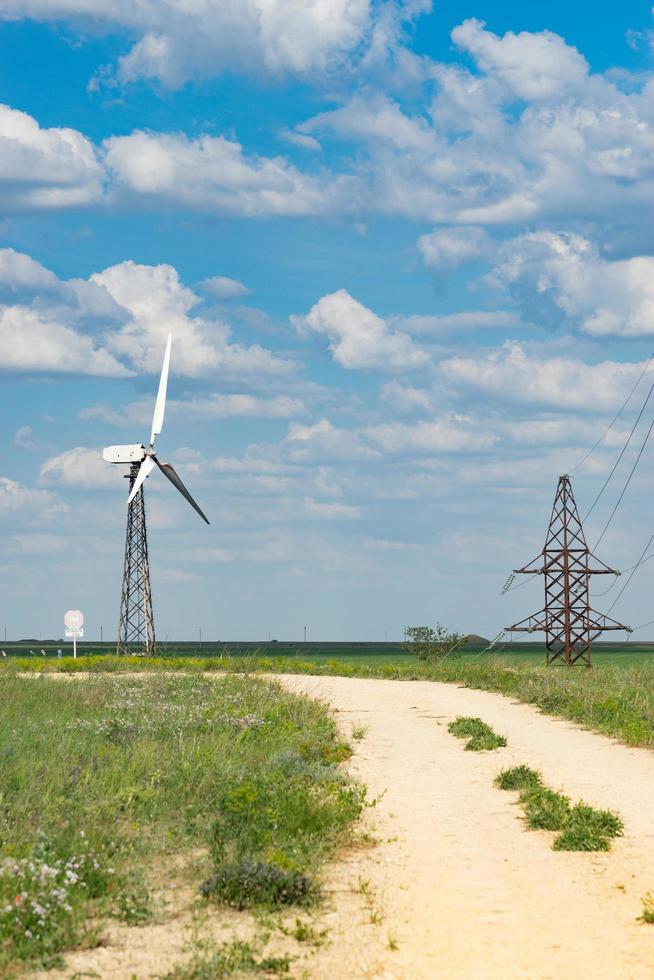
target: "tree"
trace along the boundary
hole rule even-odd
[[[438,662],[455,652],[464,644],[467,639],[466,635],[450,632],[441,623],[436,623],[434,627],[426,626],[407,627],[406,634],[409,640],[405,645],[408,650],[416,655],[419,660],[433,663]]]

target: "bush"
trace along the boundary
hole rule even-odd
[[[569,820],[571,811],[569,799],[565,796],[542,786],[524,789],[520,796],[520,801],[525,809],[525,815],[529,828],[556,831],[562,830]]]
[[[269,862],[245,860],[219,865],[215,873],[202,886],[202,892],[205,897],[210,897],[240,910],[257,905],[271,908],[288,905],[308,905],[319,897],[318,888],[308,876],[298,871],[282,869]]]
[[[409,642],[405,644],[406,648],[420,660],[429,663],[437,663],[458,650],[465,643],[466,635],[450,632],[438,622],[435,627],[423,626],[416,626],[407,628],[406,632]]]
[[[586,851],[605,851],[610,849],[610,839],[622,834],[624,829],[621,819],[615,814],[606,810],[597,810],[581,802],[576,805],[570,812],[562,833],[554,840],[553,850]]]

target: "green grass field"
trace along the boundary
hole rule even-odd
[[[69,947],[96,944],[102,935],[102,920],[111,916],[133,926],[150,920],[157,912],[150,893],[152,875],[180,876],[167,870],[176,854],[189,864],[189,854],[207,853],[195,887],[208,901],[267,910],[288,904],[305,905],[318,896],[320,865],[346,838],[363,805],[362,790],[347,780],[337,764],[350,754],[326,709],[316,701],[284,692],[276,683],[253,677],[152,674],[148,676],[98,674],[75,683],[46,676],[25,677],[6,670],[0,686],[0,977],[14,977],[27,965],[53,966]]]
[[[174,643],[160,642],[158,650],[161,657],[204,658],[227,656],[249,658],[257,656],[273,659],[290,658],[317,665],[335,661],[346,664],[378,666],[386,664],[408,664],[414,662],[414,656],[400,643],[371,642],[367,643],[344,642],[324,643],[279,642],[245,643]],[[600,643],[593,646],[593,660],[596,667],[608,665],[618,666],[654,663],[654,643]],[[9,657],[30,657],[30,650],[34,651],[34,659],[44,659],[39,650],[45,649],[46,659],[57,658],[57,649],[61,648],[64,656],[71,656],[71,644],[60,641],[6,643],[4,647]],[[508,644],[502,647],[501,656],[509,663],[525,663],[537,666],[545,662],[544,644],[533,642]],[[78,647],[78,655],[102,656],[115,654],[115,644],[82,643]],[[479,662],[490,657],[477,647],[456,655],[465,662]]]

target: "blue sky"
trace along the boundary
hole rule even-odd
[[[435,621],[487,635],[541,607],[537,582],[500,599],[505,576],[541,548],[557,477],[576,465],[616,413],[654,348],[654,30],[650,5],[455,3],[403,0],[0,0],[0,529],[0,623],[11,637],[60,635],[64,609],[84,608],[90,637],[111,636],[117,621],[126,497],[122,472],[100,460],[104,444],[146,440],[166,333],[174,333],[170,401],[159,455],[174,463],[212,521],[208,529],[155,473],[146,484],[156,621],[159,637],[232,639],[287,638],[342,639],[399,638],[405,625]],[[647,453],[599,553],[609,564],[631,566],[650,533],[651,463]],[[607,476],[649,383],[646,377],[623,416],[573,479],[582,513]],[[634,626],[648,620],[651,566],[645,565],[613,612]],[[590,543],[598,536],[634,457],[630,448],[587,528]]]

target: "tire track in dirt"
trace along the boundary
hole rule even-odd
[[[310,977],[459,978],[650,978],[654,976],[654,927],[637,922],[643,895],[654,886],[654,753],[630,748],[499,695],[438,683],[288,675],[279,679],[288,689],[326,700],[336,712],[343,732],[350,737],[353,725],[367,726],[367,735],[358,745],[351,771],[381,800],[371,813],[380,846],[358,852],[333,869],[329,882],[336,911],[329,918],[331,945],[316,954]],[[492,782],[499,769],[522,762],[541,770],[547,784],[591,804],[616,810],[625,822],[625,836],[614,841],[609,853],[569,853],[551,851],[552,834],[526,830],[513,794],[497,790]],[[479,716],[508,739],[508,747],[489,753],[469,753],[447,731],[447,724],[458,714]],[[366,881],[380,908],[379,925],[372,924],[363,904],[351,898],[358,880]],[[389,934],[397,943],[397,950],[388,949]]]

